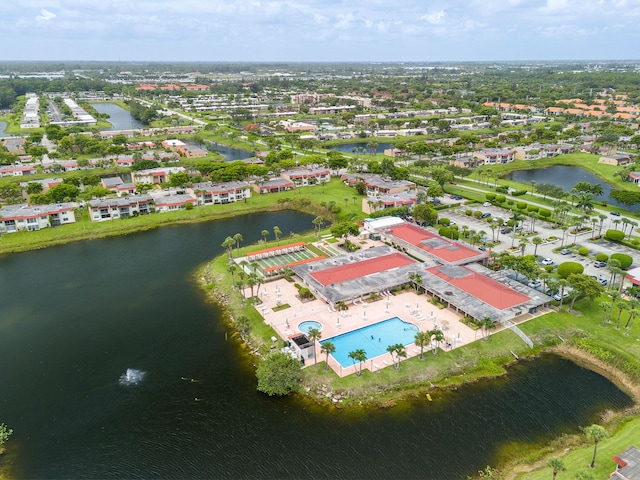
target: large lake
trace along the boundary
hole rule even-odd
[[[107,113],[110,117],[106,120],[113,126],[106,131],[117,130],[129,130],[143,128],[144,125],[139,121],[132,117],[130,112],[115,104],[111,103],[91,103],[90,105],[100,113]]]
[[[578,433],[579,427],[595,422],[603,410],[630,406],[632,400],[602,376],[552,355],[517,364],[504,378],[479,382],[452,392],[434,394],[434,401],[414,400],[389,410],[322,408],[296,397],[271,398],[257,392],[253,370],[222,320],[221,309],[207,301],[192,277],[193,268],[223,251],[221,244],[227,236],[242,233],[245,244],[259,241],[262,230],[277,226],[286,234],[312,228],[312,217],[290,212],[236,217],[222,221],[162,228],[121,237],[83,242],[0,258],[0,420],[15,429],[8,454],[16,457],[15,478],[399,478],[462,479],[499,459],[503,446],[521,442],[543,443],[564,432]],[[138,385],[122,386],[118,380],[129,367],[145,373]]]
[[[240,160],[244,160],[255,156],[254,153],[246,150],[235,148],[225,145],[209,141],[207,141],[207,149],[211,151],[215,151],[222,155],[226,161],[230,162]]]
[[[612,186],[588,171],[578,167],[570,166],[557,165],[538,169],[517,170],[510,173],[506,178],[519,182],[529,184],[533,181],[537,183],[547,183],[556,185],[562,188],[567,192],[570,192],[577,182],[587,182],[591,184],[598,184],[602,186],[603,190],[603,195],[595,198],[598,200],[603,200],[612,205],[631,210],[637,210],[640,206],[637,205],[630,208],[624,206],[609,196],[612,190]],[[629,188],[634,187],[631,183]]]
[[[369,154],[373,151],[368,146],[368,142],[363,143],[347,143],[325,148],[346,153],[364,153]],[[389,149],[393,143],[386,142],[377,143],[375,153],[379,154],[384,152],[384,150]],[[364,151],[361,150],[364,148]]]

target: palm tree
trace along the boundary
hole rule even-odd
[[[312,343],[313,344],[314,364],[315,365],[317,365],[316,349],[316,341],[320,339],[322,335],[320,330],[316,328],[312,328],[308,331],[307,336]]]
[[[611,304],[611,309],[612,313],[616,303],[616,302],[620,297],[621,299],[621,294],[618,292],[614,290],[609,293],[609,295],[611,298],[612,299]],[[609,323],[611,322],[611,318],[608,319]]]
[[[228,254],[230,260],[232,258],[232,254],[233,246],[235,245],[235,241],[232,237],[228,236],[221,245],[222,247],[226,249]]]
[[[277,243],[279,246],[279,238],[281,234],[282,236],[282,232],[278,226],[274,226],[273,229],[274,235]]]
[[[316,230],[316,236],[318,239],[321,226],[324,222],[324,220],[322,216],[317,216],[312,220],[312,224],[315,226]]]
[[[604,327],[607,322],[607,314],[611,308],[611,305],[607,302],[600,302],[599,306],[602,308],[603,312],[603,317],[601,325],[602,326]]]
[[[489,330],[497,328],[495,322],[490,318],[491,317],[485,316],[479,322],[483,332],[483,340],[488,341],[489,334]]]
[[[357,350],[350,352],[349,351],[348,357],[351,358],[355,367],[357,361],[360,363],[359,368],[356,368],[356,375],[359,376],[361,375],[362,367],[362,362],[366,361],[367,358],[366,353],[363,349],[357,349]]]
[[[239,249],[240,245],[240,244],[243,240],[243,237],[241,233],[236,233],[233,237],[233,238],[236,243],[236,248]]]
[[[427,332],[431,335],[430,336],[435,343],[435,348],[432,349],[433,355],[437,355],[437,352],[439,347],[439,343],[444,340],[444,335],[442,331],[438,329],[434,329]]]
[[[566,287],[570,285],[569,284],[568,280],[564,279],[560,279],[557,283],[560,289],[560,294],[561,298],[560,300],[559,309],[562,310],[562,307],[564,299],[564,294]]]
[[[640,301],[635,298],[631,298],[628,302],[630,311],[630,314],[628,319],[625,325],[625,328],[629,328],[630,323],[635,317],[638,313],[637,309],[640,305]]]
[[[420,347],[420,360],[424,360],[424,348],[426,344],[430,342],[431,337],[430,332],[420,331],[415,334],[414,340],[416,345]]]
[[[262,230],[261,234],[265,243],[267,242],[267,238],[270,232],[269,231],[265,229],[266,230]]]
[[[629,317],[626,324],[625,325],[626,333],[625,331],[625,336],[629,336],[630,329],[632,328],[635,319],[640,312],[640,310],[635,309],[631,309]]]
[[[233,263],[229,265],[227,269],[231,274],[232,278],[232,285],[235,285],[235,273],[237,270],[237,265],[236,265]]]
[[[391,358],[394,368],[395,370],[396,364],[396,360],[394,355],[396,352],[396,345],[394,344],[392,345],[388,345],[386,349],[386,351],[390,354]]]
[[[611,274],[609,281],[609,284],[613,285],[615,278],[616,275],[619,274],[621,263],[619,260],[615,259],[609,259],[607,263],[607,266]]]
[[[616,327],[616,331],[620,329],[620,321],[621,315],[623,310],[629,310],[630,306],[628,302],[624,301],[620,301],[617,303],[618,311]]]
[[[601,237],[602,233],[603,224],[604,220],[608,218],[607,215],[603,214],[599,214],[598,216],[599,220],[599,230],[598,237]]]
[[[538,255],[537,254],[537,249],[539,245],[543,243],[543,241],[541,237],[539,236],[535,236],[534,238],[533,236],[531,243],[534,244],[535,248],[534,249],[534,256]]]
[[[597,451],[598,442],[608,437],[608,433],[605,428],[596,424],[594,424],[585,428],[584,431],[586,435],[588,440],[592,440],[594,443],[594,451],[592,460],[589,468],[595,468],[595,464]]]
[[[407,353],[404,346],[400,343],[396,343],[398,344],[388,345],[387,350],[391,355],[394,367],[394,369],[399,370],[400,362],[400,357],[406,357]],[[395,358],[394,356],[395,353]]]
[[[334,344],[330,341],[325,341],[321,346],[321,353],[325,353],[326,357],[326,361],[325,370],[329,369],[328,368],[328,357],[335,352],[336,348]]]
[[[558,472],[564,471],[567,469],[566,468],[562,460],[554,457],[555,458],[551,458],[546,465],[553,469],[553,475],[552,480],[555,480]]]

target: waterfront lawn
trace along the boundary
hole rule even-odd
[[[560,457],[566,467],[566,471],[559,474],[559,478],[574,478],[575,474],[582,470],[587,470],[593,474],[593,478],[602,479],[609,478],[610,474],[614,471],[616,466],[611,458],[633,445],[639,445],[640,418],[634,418],[623,425],[616,431],[614,435],[599,442],[597,451],[596,466],[592,471],[589,467],[593,454],[593,443],[584,440],[584,446],[576,449],[567,449],[567,454]],[[548,480],[552,475],[552,469],[544,465],[540,465],[538,470],[519,474],[516,478],[520,480]],[[609,431],[610,435],[614,432]]]
[[[293,208],[316,215],[321,215],[329,222],[339,219],[357,221],[365,217],[361,210],[360,196],[351,188],[345,186],[338,178],[323,186],[304,187],[292,191],[261,195],[255,195],[246,201],[227,204],[195,207],[191,210],[182,210],[164,213],[159,213],[103,222],[89,222],[87,211],[83,210],[78,222],[53,228],[48,228],[33,232],[20,232],[2,235],[0,239],[0,254],[36,249],[77,240],[93,239],[142,231],[165,225],[214,220],[244,214]],[[335,206],[334,213],[328,212],[316,204],[329,205],[332,201]],[[283,232],[282,242],[289,232]],[[238,232],[229,232],[230,237]],[[310,220],[309,229],[314,227]],[[269,237],[273,238],[272,230]]]

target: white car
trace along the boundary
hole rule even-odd
[[[484,202],[483,205],[485,207],[489,207],[493,205],[489,202]]]
[[[541,265],[553,265],[554,263],[553,259],[549,258],[545,258],[541,261]]]

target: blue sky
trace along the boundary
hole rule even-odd
[[[515,60],[638,59],[640,55],[640,0],[244,0],[0,0],[0,60],[213,61],[460,61]]]

